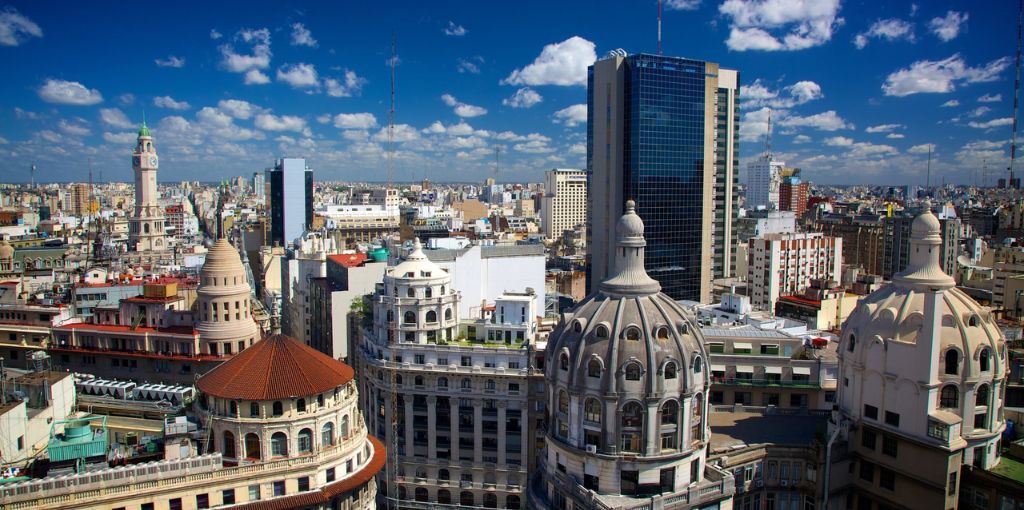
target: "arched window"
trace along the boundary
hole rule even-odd
[[[959,409],[959,391],[957,386],[953,385],[948,385],[941,388],[940,399],[940,408]]]
[[[349,415],[344,415],[341,420],[341,435],[342,439],[348,439],[350,434]]]
[[[573,328],[574,332],[579,333],[582,331],[582,326],[581,322],[577,321],[574,321],[573,326]]]
[[[296,408],[297,406],[297,412],[301,413],[305,413],[306,411],[306,402],[304,398],[301,398],[297,400]]]
[[[595,334],[597,338],[607,338],[609,333],[609,332],[608,328],[604,325],[600,325],[598,326],[597,326]]]
[[[461,388],[464,389],[471,389],[472,387],[472,383],[470,379],[466,378],[465,378],[461,380]]]
[[[694,358],[693,365],[693,372],[696,373],[700,373],[702,370],[702,359],[698,356]]]
[[[438,480],[442,480],[446,481],[450,479],[449,469],[443,469],[443,468],[438,471]]]
[[[663,404],[661,411],[660,421],[662,425],[674,425],[678,423],[679,408],[678,403],[674,400],[669,400]]]
[[[227,458],[232,458],[236,457],[236,450],[235,439],[233,433],[229,431],[224,431],[223,435],[223,439],[222,452],[223,456]]]
[[[621,417],[621,435],[620,447],[623,452],[638,452],[642,451],[643,408],[638,402],[629,402],[623,407]]]
[[[233,417],[237,417],[238,415],[238,409],[237,402],[233,401],[229,401],[229,416]]]
[[[308,453],[312,451],[312,431],[308,428],[303,428],[298,434],[298,453]]]
[[[428,502],[428,492],[426,488],[422,487],[418,487],[415,489],[414,496],[415,500],[421,502]]]
[[[330,446],[334,444],[334,430],[333,423],[327,422],[322,426],[321,440],[322,446]]]
[[[602,414],[600,402],[594,398],[587,398],[584,407],[584,420],[593,423],[601,423]]]
[[[979,358],[979,363],[981,371],[985,372],[990,370],[990,351],[987,347],[981,351]]]
[[[440,295],[443,296],[445,295],[445,286],[443,285],[441,286],[440,287]]]
[[[495,381],[491,379],[487,379],[485,382],[485,390],[496,390],[496,383]]]
[[[957,375],[959,372],[959,353],[954,349],[948,349],[944,354],[945,362],[944,373],[948,375]]]
[[[676,366],[674,362],[670,362],[665,365],[664,372],[664,379],[677,379],[677,373]]]
[[[446,321],[448,321],[452,320],[452,309],[449,308],[445,310],[445,314],[444,317]]]
[[[448,381],[446,377],[440,377],[437,381],[437,387],[440,388],[447,388],[448,386]]]
[[[640,341],[641,333],[639,328],[633,327],[628,327],[625,332],[624,336],[626,340],[636,341]]]
[[[401,386],[403,383],[403,378],[400,374],[396,374],[395,377],[395,384]]]
[[[497,497],[494,493],[486,492],[483,497],[483,506],[486,508],[498,508],[497,501]]]
[[[426,322],[430,323],[434,323],[437,322],[437,312],[432,310],[427,312],[426,317]]]
[[[259,437],[254,433],[248,433],[245,437],[245,455],[246,459],[257,460],[261,460],[261,450]]]
[[[567,393],[564,390],[559,392],[558,403],[558,412],[563,413],[568,413],[569,403],[569,398]]]
[[[428,287],[424,289],[425,291],[425,297],[427,298],[431,298],[433,292],[431,287]]]
[[[569,358],[567,354],[565,353],[561,353],[560,356],[560,369],[566,372],[569,368]]]
[[[656,329],[655,333],[655,337],[659,340],[669,340],[669,332],[668,328],[664,326],[661,326]]]
[[[849,352],[853,352],[855,350],[856,344],[856,339],[854,335],[850,334],[848,338],[847,349]]]
[[[625,367],[625,379],[631,381],[639,381],[641,377],[641,367],[639,363],[635,362],[628,362]]]
[[[704,404],[703,397],[701,394],[697,394],[693,397],[692,404],[691,429],[691,440],[696,441],[703,440],[703,416]]]
[[[271,438],[271,456],[288,456],[288,442],[286,434],[282,432],[275,432]]]
[[[975,406],[990,406],[990,392],[989,387],[986,383],[977,387],[976,392]]]
[[[281,401],[275,401],[272,406],[273,410],[273,416],[277,417],[283,415],[283,405]]]
[[[473,493],[469,491],[462,491],[460,494],[460,505],[465,506],[475,506],[475,499]]]
[[[408,311],[404,313],[403,319],[403,323],[408,324],[415,324],[416,322],[416,317],[415,313],[411,311]]]
[[[407,291],[407,297],[411,298],[415,297],[415,290],[412,288],[408,288]]]
[[[601,375],[601,366],[600,362],[596,359],[591,359],[588,363],[588,376],[590,377],[599,378]]]
[[[521,505],[519,496],[515,495],[507,495],[506,498],[506,509],[520,509]]]
[[[148,223],[143,223],[143,230],[146,234],[150,233],[150,227]]]
[[[450,491],[444,489],[438,490],[437,497],[438,503],[443,504],[451,504],[451,496]]]

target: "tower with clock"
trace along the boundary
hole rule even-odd
[[[167,250],[166,226],[163,209],[158,202],[157,178],[158,158],[148,127],[143,123],[137,138],[137,144],[132,154],[132,162],[135,179],[135,209],[129,223],[129,247],[136,252],[150,252]]]

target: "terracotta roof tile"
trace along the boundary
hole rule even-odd
[[[196,384],[201,392],[218,397],[237,400],[273,400],[314,395],[345,384],[353,379],[355,373],[351,367],[285,335],[271,335],[245,349],[228,361],[204,375]]]

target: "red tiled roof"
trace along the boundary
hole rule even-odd
[[[218,397],[237,400],[274,400],[295,397],[315,395],[345,384],[353,379],[355,373],[351,367],[285,335],[271,335],[242,351],[231,359],[199,379],[197,386],[202,392]]]
[[[346,268],[358,267],[362,263],[367,260],[367,255],[364,253],[357,253],[353,254],[334,254],[326,256],[328,259]]]
[[[282,510],[314,506],[326,505],[336,496],[348,493],[361,487],[370,481],[384,466],[386,458],[384,445],[373,436],[366,436],[373,445],[375,451],[369,463],[358,471],[343,479],[326,485],[316,490],[298,494],[266,500],[261,500],[234,506],[233,508],[240,510]]]

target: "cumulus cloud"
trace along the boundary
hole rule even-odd
[[[541,95],[528,87],[524,87],[519,89],[510,97],[503,100],[502,103],[507,106],[510,106],[514,108],[529,108],[543,101],[543,99]]]
[[[252,70],[269,68],[272,54],[270,48],[270,33],[267,28],[260,29],[247,29],[240,31],[235,38],[250,46],[251,53],[244,54],[235,52],[234,47],[228,43],[219,47],[222,57],[221,66],[229,72],[248,73]],[[261,83],[249,81],[250,76],[246,73],[246,83]]]
[[[179,68],[184,67],[186,60],[183,58],[178,57],[170,54],[167,58],[161,59],[155,59],[155,65],[162,67],[166,67]]]
[[[299,63],[297,64],[287,64],[280,67],[277,71],[276,80],[287,83],[294,88],[311,88],[319,86],[319,76],[313,64]]]
[[[420,138],[420,134],[414,127],[407,124],[395,124],[393,131],[393,141],[397,143],[402,143],[417,140]],[[383,127],[373,137],[374,141],[385,142],[388,140],[388,127]]]
[[[135,101],[135,96],[130,93],[125,93],[118,96],[118,102],[124,106],[132,105]]]
[[[940,106],[943,107],[956,107],[960,105],[959,101],[955,99],[952,99],[945,102]]]
[[[264,73],[257,69],[251,69],[245,73],[244,78],[244,83],[247,85],[255,85],[266,84],[270,83],[270,78]]]
[[[968,20],[968,14],[950,10],[944,17],[936,17],[930,20],[928,25],[931,32],[944,42],[947,42],[957,37],[962,27]]]
[[[868,127],[864,130],[868,133],[887,133],[905,127],[901,124],[884,124]]]
[[[596,47],[594,43],[579,36],[574,36],[564,41],[546,45],[539,56],[530,64],[514,71],[500,83],[514,85],[559,85],[563,86],[580,85],[586,85],[587,79],[587,69],[596,59]]]
[[[371,113],[342,113],[333,117],[333,125],[338,128],[343,129],[357,129],[366,130],[376,128],[378,124],[376,117]]]
[[[101,122],[106,126],[118,129],[130,129],[134,127],[134,123],[118,108],[104,108],[99,110]]]
[[[978,122],[972,121],[968,123],[969,127],[980,129],[988,129],[997,127],[1008,126],[1012,124],[1012,117],[1007,117],[1005,118],[992,119],[984,122]]]
[[[846,137],[838,136],[827,138],[823,141],[826,145],[831,146],[842,147],[851,146],[854,144],[854,140],[850,138]]]
[[[699,8],[702,0],[665,0],[664,7],[669,10],[695,10]]]
[[[309,132],[306,120],[301,117],[285,115],[278,116],[266,113],[262,113],[255,116],[254,125],[259,129],[270,131],[291,131],[305,134]]]
[[[989,106],[980,106],[966,113],[969,117],[976,118],[984,116],[992,110]]]
[[[175,110],[188,110],[192,105],[184,101],[177,101],[169,96],[159,96],[154,98],[153,102],[155,106]]]
[[[128,145],[134,144],[137,138],[137,133],[129,131],[130,132],[121,132],[117,133],[107,132],[103,132],[103,140],[109,143]]]
[[[450,94],[445,94],[441,96],[441,100],[448,106],[453,108],[454,113],[460,117],[469,118],[480,116],[485,114],[488,112],[485,108],[468,104],[458,101],[455,97]]]
[[[913,42],[914,38],[913,26],[909,22],[895,18],[878,20],[871,25],[866,31],[856,35],[854,39],[854,43],[857,48],[862,49],[868,44],[870,39],[874,38],[892,41],[903,39]]]
[[[91,105],[99,103],[103,100],[102,96],[98,90],[94,89],[90,89],[78,82],[53,79],[48,79],[44,83],[37,91],[38,96],[43,100],[50,103],[70,105]]]
[[[587,104],[577,104],[561,109],[553,114],[553,121],[556,123],[562,124],[569,127],[573,127],[586,122],[587,120]]]
[[[218,109],[237,119],[245,120],[250,118],[263,109],[247,101],[234,99],[228,99],[218,101]]]
[[[835,131],[841,129],[853,129],[854,125],[844,120],[833,110],[832,110],[808,116],[786,116],[777,122],[781,126],[797,128],[804,127],[812,128],[824,131]]]
[[[327,95],[334,97],[349,97],[360,94],[363,86],[367,83],[367,80],[359,76],[353,71],[345,70],[343,80],[339,80],[334,78],[325,78],[324,83]]]
[[[719,6],[719,12],[730,20],[730,35],[725,44],[732,50],[739,51],[755,50],[772,51],[788,51],[806,49],[824,44],[831,39],[833,30],[844,22],[837,17],[840,6],[839,0],[727,0]]]
[[[457,61],[457,69],[459,73],[480,74],[480,69],[479,64],[483,63],[484,59],[479,56],[477,56],[470,59],[460,58]]]
[[[450,20],[447,25],[444,29],[444,33],[449,36],[464,36],[469,31],[462,26],[457,24]]]
[[[930,152],[935,152],[936,145],[932,143],[923,144],[912,146],[906,151],[913,154],[926,154]]]
[[[994,60],[980,67],[970,67],[958,53],[939,61],[922,60],[912,63],[909,68],[901,69],[890,74],[882,86],[885,95],[900,97],[918,93],[945,93],[953,91],[959,85],[996,81],[1000,73],[1009,67],[1011,58],[1005,57]]]
[[[0,10],[0,45],[5,46],[18,46],[22,43],[34,37],[42,38],[43,32],[39,25],[17,11],[14,7],[9,6]]]
[[[875,144],[868,142],[857,142],[852,145],[850,149],[846,154],[847,158],[857,159],[891,155],[900,153],[896,148],[890,145],[880,144]]]
[[[217,40],[223,37],[223,34],[218,31],[214,28],[215,29],[211,29],[209,34],[211,39],[216,40]]]
[[[90,129],[80,122],[69,122],[63,119],[58,124],[58,129],[65,134],[71,136],[82,137],[90,135],[91,133]]]
[[[317,40],[312,35],[309,29],[306,28],[302,23],[296,22],[291,25],[292,30],[291,37],[291,45],[296,46],[305,46],[315,48],[318,44]]]
[[[817,83],[808,80],[800,81],[788,86],[783,87],[781,91],[771,90],[759,80],[755,80],[754,84],[744,87],[741,95],[742,101],[742,107],[747,109],[767,106],[774,109],[786,109],[815,100],[824,98],[821,87]]]
[[[905,138],[905,135],[901,133],[888,133],[885,138],[892,139],[901,139]]]
[[[1002,99],[1001,94],[986,94],[981,96],[977,100],[978,102],[985,103],[1000,102]]]

